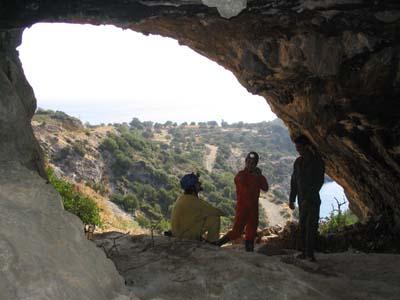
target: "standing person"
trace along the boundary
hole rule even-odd
[[[202,190],[201,183],[199,180],[199,176],[192,173],[184,175],[180,181],[181,186],[184,192],[177,200],[174,205],[171,218],[172,235],[179,238],[198,240],[202,240],[205,233],[207,232],[206,241],[215,243],[219,239],[220,223],[220,216],[225,215],[222,211],[203,200],[198,197],[198,193]]]
[[[268,183],[266,178],[262,175],[261,171],[257,166],[259,159],[259,155],[255,152],[251,152],[246,156],[245,163],[245,168],[236,175],[234,180],[236,186],[237,200],[235,217],[233,229],[230,231],[216,243],[219,247],[224,244],[241,236],[245,228],[245,247],[246,251],[254,251],[254,242],[257,232],[259,213],[259,200],[260,190],[268,191]]]
[[[319,191],[323,185],[325,168],[323,160],[315,150],[306,136],[301,135],[294,140],[297,152],[301,155],[295,160],[293,172],[291,179],[291,187],[289,199],[289,207],[293,210],[295,207],[295,200],[297,195],[299,210],[299,222],[302,247],[302,252],[297,258],[315,261],[314,251],[316,242],[319,220],[319,215],[321,200],[320,201]]]

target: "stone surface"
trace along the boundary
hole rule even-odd
[[[61,300],[91,299],[95,300],[128,299],[123,280],[116,271],[115,267],[111,261],[106,259],[105,255],[83,236],[83,225],[77,217],[63,210],[60,196],[56,191],[33,171],[27,169],[16,162],[0,163],[0,209],[1,213],[0,226],[0,299]]]
[[[99,129],[98,131],[86,129],[82,126],[76,127],[71,124],[71,119],[63,120],[49,119],[47,122],[33,121],[32,124],[35,136],[44,152],[47,160],[52,167],[55,168],[58,175],[67,176],[75,182],[87,182],[92,184],[99,183],[103,183],[105,164],[100,153],[99,146],[102,140],[106,137],[108,132],[113,132],[114,130],[108,131],[105,126],[104,130]]]
[[[36,102],[33,91],[25,77],[15,48],[20,44],[21,40],[22,30],[1,31],[0,29],[0,130],[0,162],[15,160],[19,161],[30,169],[36,170],[44,177],[43,161],[39,146],[34,137],[30,122],[36,108]]]
[[[400,256],[356,253],[349,252],[329,255],[317,254],[318,263],[305,262],[295,259],[290,255],[268,257],[260,254],[243,252],[243,245],[240,250],[221,249],[204,243],[156,236],[153,241],[149,236],[132,236],[115,233],[107,233],[95,237],[96,244],[103,249],[115,263],[120,273],[125,279],[130,290],[140,299],[176,300],[181,299],[227,299],[232,300],[255,299],[319,299],[344,299],[348,300],[363,299],[397,299],[400,292],[398,284],[400,274],[397,270],[400,266]]]

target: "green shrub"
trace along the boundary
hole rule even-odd
[[[134,117],[130,123],[129,122],[130,127],[135,129],[139,129],[139,130],[144,128],[143,124],[141,123],[139,119],[135,117],[135,119]]]
[[[130,193],[126,195],[116,194],[111,195],[110,200],[119,206],[125,211],[132,213],[139,207],[139,201],[135,195],[131,193]]]
[[[123,136],[122,136],[129,145],[133,148],[138,151],[141,151],[145,149],[146,148],[146,144],[144,140],[140,137],[134,133],[130,132],[132,133],[123,134]]]
[[[35,114],[40,115],[50,115],[56,113],[52,110],[47,110],[40,108],[38,108],[36,112],[35,113]]]
[[[131,167],[133,163],[132,159],[127,156],[126,155],[124,152],[117,150],[114,154],[115,161],[113,165],[112,166],[113,171],[117,174],[115,175],[120,175],[125,174],[127,170]]]
[[[54,171],[49,167],[47,170],[48,177],[50,182],[59,193],[61,195],[64,207],[68,211],[74,214],[80,218],[84,224],[101,225],[100,210],[96,203],[92,199],[81,194],[74,190],[73,185],[61,179],[59,179],[54,175]]]
[[[231,229],[232,227],[233,222],[233,218],[232,217],[228,217],[222,216],[221,219],[221,230],[219,231],[224,232],[225,232]]]
[[[346,226],[351,225],[357,222],[359,220],[358,219],[350,210],[336,212],[332,210],[329,217],[324,218],[320,222],[319,230],[321,234],[328,234],[337,232],[344,228]]]
[[[151,221],[144,216],[142,215],[140,215],[136,217],[136,220],[141,227],[146,228],[150,228],[151,226]]]
[[[110,137],[106,137],[108,138],[105,138],[100,146],[100,149],[109,151],[110,153],[114,153],[117,149],[118,151],[118,145],[115,140]]]
[[[73,144],[73,149],[76,153],[82,157],[84,157],[86,153],[86,151],[84,143],[81,141],[75,141]]]

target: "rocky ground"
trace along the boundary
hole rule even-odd
[[[119,272],[123,276],[128,287],[138,299],[231,299],[319,299],[397,299],[400,292],[400,271],[400,256],[392,254],[368,254],[351,251],[333,254],[317,254],[317,264],[294,259],[294,252],[285,251],[280,255],[268,256],[258,253],[247,253],[243,251],[231,251],[229,247],[219,248],[199,242],[180,240],[158,236],[152,238],[144,235],[132,236],[114,232],[94,236],[97,247],[103,248],[106,254],[115,264]]]

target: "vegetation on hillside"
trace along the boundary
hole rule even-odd
[[[58,121],[62,121],[69,129],[72,127],[79,128],[83,128],[82,122],[77,118],[71,116],[61,111],[45,110],[40,108],[39,107],[35,113],[34,121],[41,122],[42,124],[43,125],[47,123],[53,123]]]
[[[110,197],[111,201],[115,202],[125,210],[133,214],[139,210],[146,218],[139,217],[138,222],[146,227],[153,223],[160,224],[157,228],[161,229],[167,229],[173,203],[182,192],[179,185],[179,178],[189,172],[196,171],[200,173],[204,191],[202,195],[225,212],[228,217],[233,217],[234,207],[233,175],[227,172],[209,173],[202,167],[202,150],[198,149],[193,152],[188,152],[181,150],[175,145],[161,144],[144,138],[140,130],[123,126],[118,127],[119,135],[111,134],[102,142],[101,149],[104,156],[109,163],[112,174],[110,178],[115,187],[114,192]],[[205,147],[197,144],[196,148]]]
[[[47,174],[50,182],[59,193],[61,195],[64,207],[68,211],[74,214],[80,218],[84,224],[101,225],[100,210],[97,205],[93,200],[86,196],[76,191],[76,190],[72,184],[62,179],[58,179],[54,174],[54,171],[50,168],[47,169]]]
[[[110,124],[106,126],[83,126],[80,121],[61,112],[39,110],[34,119],[42,136],[42,143],[51,163],[70,173],[74,180],[89,186],[115,203],[125,211],[134,216],[141,226],[161,231],[169,228],[169,221],[173,203],[182,192],[178,181],[185,173],[198,172],[204,189],[200,195],[223,211],[226,216],[222,218],[223,231],[231,226],[234,215],[236,196],[234,181],[235,174],[244,167],[244,159],[247,152],[256,150],[260,155],[259,166],[268,180],[271,188],[267,198],[280,205],[286,200],[293,160],[296,154],[286,129],[279,120],[249,124],[241,122],[230,124],[223,122],[219,125],[215,121],[179,124],[169,121],[163,123],[143,122],[135,118],[128,124]],[[268,220],[260,209],[260,227],[266,226]],[[47,130],[51,133],[49,140],[45,139]],[[63,130],[71,130],[72,134],[63,134]],[[87,171],[82,166],[93,168]],[[99,167],[103,168],[99,176]]]
[[[282,201],[288,196],[284,194],[287,189],[291,165],[294,153],[292,144],[285,128],[278,122],[265,122],[254,124],[239,123],[230,125],[225,122],[221,127],[215,122],[183,124],[179,126],[175,123],[169,122],[163,124],[148,122],[141,122],[136,118],[129,124],[114,124],[118,133],[110,134],[103,141],[100,148],[104,158],[108,162],[112,174],[109,178],[114,187],[113,193],[110,199],[126,211],[139,216],[138,222],[147,227],[156,224],[160,230],[165,229],[169,226],[168,222],[173,204],[181,192],[179,181],[180,177],[186,173],[199,172],[204,190],[201,195],[213,204],[223,210],[226,216],[223,220],[222,228],[230,227],[233,218],[236,198],[234,182],[234,176],[237,171],[243,168],[244,156],[248,151],[258,151],[261,158],[259,165],[266,175],[271,185],[275,185],[273,198]],[[205,143],[219,147],[212,172],[207,171],[203,166],[203,161],[206,154]],[[265,226],[267,221],[263,213],[260,222],[261,226]]]

